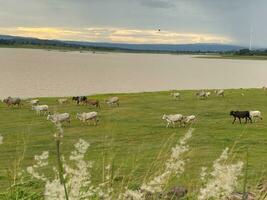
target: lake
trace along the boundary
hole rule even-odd
[[[0,98],[10,96],[29,97],[87,95],[101,93],[131,92],[155,91],[176,89],[179,90],[185,89],[218,88],[252,88],[261,87],[267,84],[267,61],[259,60],[238,60],[193,58],[195,56],[185,55],[151,54],[113,53],[69,52],[27,49],[0,48]]]

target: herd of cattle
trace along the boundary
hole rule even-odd
[[[39,115],[44,114],[42,115],[47,115],[47,120],[49,120],[54,123],[61,123],[65,122],[70,123],[71,118],[69,113],[63,113],[51,114],[49,111],[49,106],[47,105],[41,105],[39,99],[33,99],[25,101],[30,104],[33,110]],[[85,96],[77,96],[72,98],[72,101],[75,101],[77,105],[89,105],[93,106],[97,108],[100,108],[100,104],[99,100],[95,99],[89,99]],[[98,112],[94,111],[91,112],[89,112],[77,113],[76,118],[82,121],[83,122],[88,122],[93,121],[96,126],[98,122]],[[15,97],[17,98],[8,97],[2,101],[7,104],[9,106],[16,106],[21,107],[23,104],[23,100],[19,98]],[[119,98],[117,97],[111,97],[105,101],[108,105],[112,106],[113,105],[119,106]],[[66,98],[59,98],[61,99],[57,99],[58,104],[66,104],[70,101]]]
[[[49,105],[40,105],[39,99],[32,99],[25,102],[29,103],[32,107],[32,111],[33,109],[38,115],[42,114],[47,115],[47,119],[54,123],[61,123],[65,122],[70,123],[71,118],[69,113],[50,114],[49,109]],[[195,122],[196,116],[194,115],[184,116],[181,114],[170,114],[168,115],[164,114],[162,118],[164,120],[167,122],[167,129],[171,124],[174,128],[175,124],[179,123],[179,127],[184,127],[188,124]],[[248,120],[252,123],[253,119],[257,118],[262,120],[261,111],[231,111],[230,114],[234,119],[232,123],[236,123],[235,122],[237,118],[241,124],[241,119],[245,119],[246,124]],[[72,101],[75,101],[77,105],[89,105],[94,107],[100,109],[100,101],[96,99],[89,99],[85,96],[76,96],[72,98]],[[76,118],[83,122],[93,121],[96,126],[99,120],[98,117],[98,112],[93,111],[91,112],[76,113]],[[8,97],[2,101],[9,106],[17,106],[19,107],[24,104],[22,99],[15,97],[17,98]],[[108,99],[104,102],[111,106],[113,105],[118,106],[120,105],[120,98],[115,96]],[[196,96],[201,99],[207,99],[211,94],[211,92],[201,91],[196,92]],[[69,103],[69,98],[61,98],[56,100],[58,104],[65,104]],[[181,97],[180,92],[172,92],[171,95],[175,99],[180,99]],[[218,96],[224,97],[224,90],[215,90],[215,94]]]

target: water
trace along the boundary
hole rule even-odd
[[[227,88],[244,88],[261,87],[267,84],[267,61],[258,60],[237,60],[215,59],[199,59],[189,55],[144,54],[110,53],[94,53],[67,52],[27,49],[12,49],[0,48],[0,98],[8,96],[30,97],[47,96],[60,96],[87,95],[99,93],[128,92],[157,91],[175,89]]]

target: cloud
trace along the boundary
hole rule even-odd
[[[174,5],[173,1],[167,0],[141,0],[141,5],[146,6],[152,8],[168,8],[175,7],[175,3]]]
[[[13,28],[0,28],[0,31],[5,34],[21,36],[34,37],[45,39],[75,40],[79,41],[102,42],[109,42],[130,43],[165,44],[173,44],[196,43],[229,43],[233,42],[231,38],[227,38],[222,36],[209,34],[199,33],[187,33],[172,31],[161,31],[146,29],[131,29],[127,28],[105,27],[75,28],[65,28],[43,27],[17,27]]]
[[[89,36],[83,29],[87,27],[115,27],[115,29],[144,30],[159,29],[166,30],[177,33],[195,33],[203,36],[197,37],[192,37],[197,41],[204,41],[213,36],[217,37],[230,38],[237,44],[242,45],[249,45],[250,29],[253,28],[253,46],[267,47],[267,27],[264,19],[267,17],[266,8],[267,4],[266,0],[198,0],[74,0],[20,0],[20,4],[17,0],[0,0],[0,27],[64,27],[63,30],[81,31],[82,37],[88,38],[95,37],[93,34]],[[152,39],[156,36],[150,36],[142,37],[138,34],[136,40],[129,36],[118,37],[113,35],[109,31],[106,33],[97,33],[104,35],[103,39],[96,38],[102,41],[114,39],[121,40],[129,40],[159,41],[159,39]],[[79,34],[65,33],[56,33],[50,35],[61,35],[59,37],[72,38]],[[164,41],[178,40],[176,35],[175,39],[169,39],[162,36]],[[48,37],[46,33],[39,37]],[[29,30],[27,34],[31,34]]]

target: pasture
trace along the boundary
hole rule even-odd
[[[267,92],[261,89],[237,89],[225,91],[225,97],[218,97],[213,94],[206,100],[200,100],[195,95],[195,91],[179,91],[181,95],[181,100],[174,100],[169,91],[145,93],[117,94],[111,94],[91,96],[101,101],[101,110],[88,106],[78,105],[70,100],[68,104],[59,105],[56,98],[40,98],[40,104],[48,104],[51,112],[67,112],[71,114],[71,125],[63,125],[64,131],[64,136],[62,140],[62,153],[67,156],[73,149],[73,145],[81,138],[91,143],[86,158],[94,161],[92,176],[93,181],[100,181],[102,174],[103,165],[111,161],[118,176],[118,186],[123,178],[128,177],[130,187],[137,188],[142,181],[144,176],[155,171],[161,167],[171,148],[185,132],[189,128],[166,128],[166,122],[161,119],[163,114],[171,114],[180,113],[184,115],[196,114],[197,120],[192,126],[196,129],[189,143],[190,149],[186,156],[189,160],[185,167],[186,171],[178,180],[174,180],[177,185],[185,187],[192,191],[199,183],[200,170],[202,166],[211,166],[213,162],[221,153],[226,146],[233,148],[233,160],[240,160],[245,161],[248,148],[248,184],[253,185],[261,178],[267,178],[267,116]],[[0,192],[6,188],[10,180],[8,176],[10,170],[18,159],[23,157],[22,164],[22,170],[33,163],[34,155],[40,154],[47,149],[50,153],[49,163],[56,165],[55,151],[55,141],[53,136],[56,130],[53,124],[46,120],[46,116],[37,116],[26,103],[20,108],[11,108],[0,102],[0,134],[5,138],[0,148]],[[232,124],[232,119],[229,115],[230,110],[261,110],[264,120],[249,124]],[[89,125],[80,121],[75,118],[77,112],[88,112],[91,111],[98,111],[100,120],[98,126]],[[120,100],[120,107],[110,107],[103,101],[112,96],[118,96]],[[39,189],[40,184],[33,184],[32,188]]]

